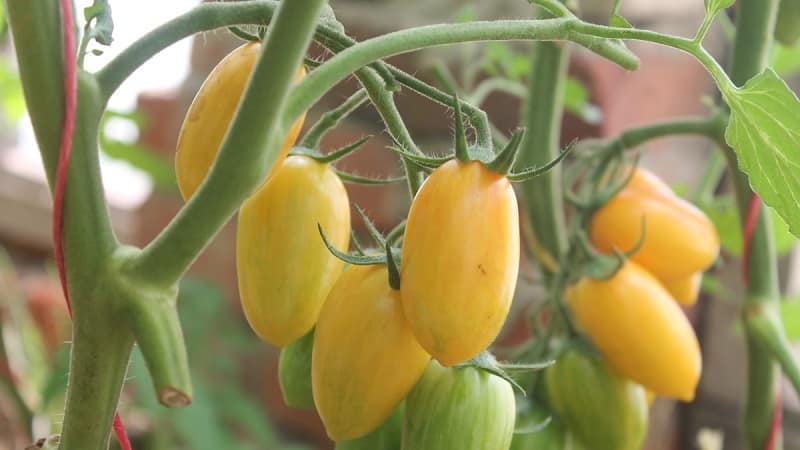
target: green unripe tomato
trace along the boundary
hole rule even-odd
[[[509,450],[515,423],[515,399],[511,385],[506,381],[483,370],[468,366],[445,368],[433,359],[429,364],[420,380],[408,396],[403,431],[403,450]]]
[[[544,409],[540,408],[523,412],[517,416],[517,424],[515,433],[514,433],[510,450],[586,450],[579,445],[573,435],[567,431],[561,422],[556,418],[552,418],[548,424],[540,430],[533,432],[526,432],[524,431],[538,426],[548,419],[549,415]]]
[[[405,404],[401,403],[384,423],[376,429],[363,437],[353,440],[337,442],[334,450],[401,450],[403,419],[405,408]]]
[[[314,335],[314,329],[302,337],[282,349],[279,358],[279,381],[284,400],[287,405],[295,408],[314,409],[311,379],[311,366]]]
[[[600,359],[576,350],[570,350],[561,356],[553,366],[547,369],[545,376],[548,398],[553,410],[584,447],[594,450],[640,450],[646,433],[648,417],[648,407],[645,391],[643,387],[615,373]]]

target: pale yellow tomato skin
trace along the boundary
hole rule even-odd
[[[697,272],[689,276],[673,279],[661,280],[662,284],[674,299],[682,306],[692,306],[697,302],[701,286],[703,274],[702,272]]]
[[[316,322],[323,303],[342,270],[343,262],[330,253],[319,235],[318,224],[322,227],[331,243],[339,249],[348,249],[350,233],[350,219],[348,195],[340,179],[329,166],[304,156],[290,156],[278,164],[272,176],[242,206],[238,218],[237,241],[237,267],[240,297],[245,315],[252,328],[263,339],[279,347],[285,346],[309,332]]]
[[[569,288],[566,295],[579,328],[585,331],[613,368],[623,375],[642,385],[657,395],[692,401],[701,373],[702,364],[698,341],[690,323],[676,302],[654,277],[629,259],[610,281],[596,280],[585,278]]]
[[[401,269],[401,289],[404,311],[416,337],[425,349],[443,365],[450,366],[470,359],[490,345],[499,332],[507,316],[514,292],[519,268],[519,233],[517,201],[512,186],[506,178],[489,170],[479,161],[465,163],[454,159],[437,168],[423,184],[412,203],[404,236]]]
[[[312,357],[312,387],[315,404],[329,437],[335,441],[351,440],[365,435],[381,425],[415,385],[431,358],[416,340],[403,314],[399,292],[389,286],[386,265],[348,266],[333,288],[324,305],[315,332],[315,339]]]
[[[188,200],[202,183],[214,161],[236,110],[253,68],[261,52],[261,43],[251,42],[238,47],[225,57],[212,71],[199,90],[188,110],[181,128],[177,142],[175,167],[179,190],[184,200]],[[272,173],[294,144],[301,130],[305,114],[292,125],[273,167]],[[295,81],[300,80],[305,74],[305,70],[302,66],[297,73]]]
[[[689,276],[707,269],[717,259],[720,244],[718,234],[709,219],[695,206],[675,195],[670,188],[654,175],[642,169],[637,169],[628,186],[610,200],[593,215],[590,226],[591,242],[602,251],[609,253],[615,248],[624,251],[632,250],[645,232],[643,245],[630,258],[645,268],[660,279],[675,279]]]

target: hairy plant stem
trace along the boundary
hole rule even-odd
[[[210,240],[243,202],[261,183],[276,159],[288,127],[281,123],[281,118],[286,116],[285,106],[287,97],[296,69],[302,62],[313,33],[324,0],[294,0],[290,2],[280,2],[268,32],[261,56],[255,66],[238,110],[222,143],[216,160],[203,184],[173,220],[130,266],[132,273],[157,285],[170,286],[178,280]]]
[[[546,42],[534,43],[530,59],[531,67],[527,98],[523,112],[524,122],[527,132],[523,140],[516,164],[523,167],[541,166],[556,158],[560,151],[561,124],[563,113],[563,95],[569,57],[569,51],[562,45]],[[524,204],[525,215],[523,219],[530,222],[530,235],[525,241],[530,252],[536,259],[561,261],[567,248],[566,223],[564,212],[561,166],[558,165],[546,173],[518,185]],[[542,263],[543,272],[549,277],[553,275],[552,270]]]
[[[627,129],[615,137],[609,140],[597,139],[582,140],[578,145],[583,148],[591,149],[595,152],[619,153],[634,148],[652,140],[665,137],[680,135],[694,135],[706,137],[716,144],[723,148],[727,147],[724,137],[724,130],[727,123],[726,117],[722,114],[716,114],[711,117],[689,117],[670,120]]]
[[[767,209],[761,207],[751,239],[747,269],[746,292],[741,314],[745,325],[748,362],[748,381],[744,415],[745,432],[747,440],[747,448],[751,450],[764,450],[770,433],[774,410],[778,367],[769,349],[761,339],[754,325],[761,314],[768,314],[779,305],[779,293],[776,256],[773,242],[771,218]],[[735,85],[741,86],[748,80],[762,71],[768,65],[778,7],[778,0],[740,0],[738,4],[736,31],[729,77]],[[734,183],[743,231],[753,195],[746,175],[739,170],[732,150],[728,149],[729,164]],[[781,444],[773,448],[767,450],[779,450]]]

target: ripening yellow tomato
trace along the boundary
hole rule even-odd
[[[675,279],[661,280],[662,284],[676,301],[683,306],[690,306],[695,304],[698,298],[702,280],[703,272],[697,272],[688,276]]]
[[[631,258],[658,278],[664,280],[672,280],[690,276],[705,270],[714,262],[719,252],[719,238],[710,220],[692,204],[676,196],[666,184],[652,174],[642,169],[637,169],[629,185],[593,215],[590,227],[590,239],[601,251],[610,252],[615,247],[623,251],[633,249],[642,235],[644,222],[645,238],[641,247]]]
[[[487,347],[498,334],[507,316],[515,288],[519,264],[519,234],[517,201],[512,187],[507,178],[488,169],[479,161],[463,162],[454,159],[438,167],[421,187],[411,206],[404,236],[401,270],[401,291],[404,311],[416,337],[425,349],[443,365],[450,366],[472,358]]]
[[[261,52],[261,44],[256,41],[240,46],[229,54],[214,68],[197,93],[186,115],[178,137],[175,166],[178,186],[184,200],[188,200],[202,183],[214,161],[236,110],[253,68]],[[301,130],[305,115],[295,122],[290,130],[273,167],[272,173],[294,144]],[[306,74],[302,66],[297,72],[296,82]]]
[[[351,440],[365,435],[381,425],[415,385],[431,358],[416,340],[403,314],[399,291],[393,290],[389,285],[386,265],[348,266],[331,291],[319,316],[312,355],[312,387],[315,404],[329,437],[335,441]]]
[[[686,401],[692,401],[700,377],[702,364],[698,341],[690,323],[680,308],[655,277],[635,263],[629,260],[610,280],[597,280],[585,278],[569,288],[566,295],[578,324],[590,337],[612,367],[622,375],[640,384],[658,395],[677,398]]]
[[[263,339],[281,348],[309,332],[316,322],[324,301],[342,270],[343,262],[330,253],[319,235],[318,224],[322,226],[329,240],[338,248],[346,249],[349,245],[350,221],[348,195],[340,179],[329,166],[305,156],[290,156],[278,164],[277,170],[242,206],[238,218],[237,241],[237,269],[240,295],[245,316],[253,329]]]

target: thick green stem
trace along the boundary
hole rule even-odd
[[[336,55],[300,82],[288,100],[284,123],[288,124],[317,101],[328,89],[345,78],[354,71],[376,60],[399,54],[424,48],[474,41],[511,40],[572,40],[606,56],[626,68],[632,69],[638,67],[638,61],[631,53],[615,44],[575,31],[572,26],[580,21],[573,19],[548,19],[544,20],[504,20],[432,25],[402,30],[373,38],[362,42]]]
[[[744,416],[748,450],[764,450],[769,434],[773,417],[776,391],[777,365],[767,346],[760,341],[758,332],[750,324],[749,314],[759,314],[760,309],[776,307],[779,297],[776,258],[773,241],[770,214],[762,208],[756,222],[750,243],[749,257],[747,263],[747,286],[742,315],[747,333],[748,371],[748,387]],[[729,73],[733,84],[740,86],[767,67],[773,40],[773,33],[778,7],[778,0],[740,0],[738,4],[736,34]],[[738,170],[734,154],[729,157],[742,224],[744,229],[753,194],[745,174]]]
[[[555,43],[541,42],[534,45],[531,57],[531,76],[524,113],[525,126],[527,130],[517,162],[519,166],[526,167],[541,166],[558,157],[560,146],[561,124],[563,112],[563,85],[566,79],[569,51],[563,46]],[[556,166],[548,172],[519,185],[523,198],[526,220],[530,221],[532,234],[526,238],[526,242],[532,254],[539,259],[560,261],[567,247],[566,227],[563,204],[563,194],[561,166]],[[547,267],[547,263],[542,265],[546,272],[550,272]],[[542,251],[547,252],[546,256],[541,255]]]
[[[612,139],[598,144],[595,140],[586,140],[581,142],[580,146],[587,148],[599,147],[599,151],[608,152],[621,152],[638,146],[655,139],[678,135],[694,135],[706,137],[723,148],[727,147],[724,137],[724,131],[726,124],[726,119],[721,113],[712,117],[688,117],[650,124],[639,127],[627,129]]]
[[[383,80],[372,69],[367,68],[356,71],[356,76],[368,94],[372,103],[381,116],[391,136],[403,149],[421,155],[420,149],[413,140],[396,106],[393,92],[385,88]],[[404,158],[402,159],[407,177],[407,181],[410,194],[413,197],[419,189],[424,179],[424,173],[422,169],[411,161]]]
[[[104,304],[98,307],[90,309],[75,317],[67,399],[61,438],[60,450],[104,450],[108,448],[113,418],[127,368],[129,356],[133,343],[133,336],[126,324],[125,317],[111,311],[110,305],[105,301],[110,299],[103,295],[92,299]]]
[[[269,29],[262,55],[254,68],[242,101],[222,144],[216,161],[203,184],[170,224],[133,262],[130,269],[137,276],[164,287],[174,284],[211,239],[242,203],[261,183],[276,159],[288,127],[281,126],[281,117],[285,116],[284,105],[297,68],[301,64],[316,25],[324,0],[294,0],[280,3]]]

